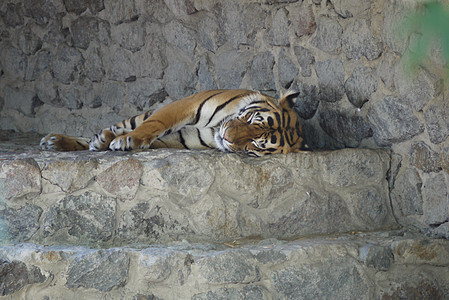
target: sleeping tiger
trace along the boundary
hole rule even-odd
[[[299,93],[289,93],[278,100],[274,98],[261,93],[247,90],[208,90],[171,103],[152,113],[148,112],[135,116],[102,130],[90,139],[59,134],[50,134],[41,139],[40,145],[43,150],[69,151],[84,150],[98,151],[109,150],[127,150],[151,148],[170,148],[203,149],[217,148],[226,152],[236,152],[258,157],[269,154],[296,152],[301,151],[303,139],[301,127],[293,107],[298,98]]]

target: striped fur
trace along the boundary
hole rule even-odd
[[[302,132],[296,114],[292,108],[297,98],[298,93],[290,93],[278,100],[258,92],[246,90],[208,90],[166,105],[152,114],[148,112],[135,116],[102,130],[91,139],[55,134],[49,134],[41,140],[41,148],[45,150],[67,151],[86,150],[96,151],[109,150],[128,150],[150,148],[218,149],[223,151],[245,153],[252,156],[260,156],[268,154],[296,152],[302,148]]]

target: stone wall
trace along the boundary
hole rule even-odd
[[[419,34],[395,34],[396,23],[404,18],[409,9],[416,7],[415,1],[385,0],[303,0],[247,0],[243,1],[161,0],[48,0],[16,1],[5,0],[0,5],[0,128],[43,133],[58,132],[88,136],[102,128],[165,101],[170,101],[204,89],[219,88],[250,88],[272,94],[292,88],[300,91],[302,100],[296,108],[303,121],[307,143],[312,147],[330,149],[350,147],[387,147],[393,150],[390,186],[392,193],[391,200],[400,224],[449,238],[449,150],[449,111],[448,90],[438,78],[438,67],[445,64],[438,46],[433,48],[428,65],[411,78],[404,73],[402,61],[407,50],[413,51],[413,42]]]

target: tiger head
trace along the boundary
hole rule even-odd
[[[221,123],[220,127],[215,136],[215,140],[219,149],[228,152],[238,152],[257,157],[270,154],[296,152],[300,151],[303,142],[302,131],[297,115],[293,108],[300,93],[290,93],[278,100],[259,93],[250,95],[243,101],[237,114],[226,119]]]

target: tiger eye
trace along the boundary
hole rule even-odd
[[[269,116],[267,119],[268,123],[269,126],[273,126],[274,122],[273,118]]]

